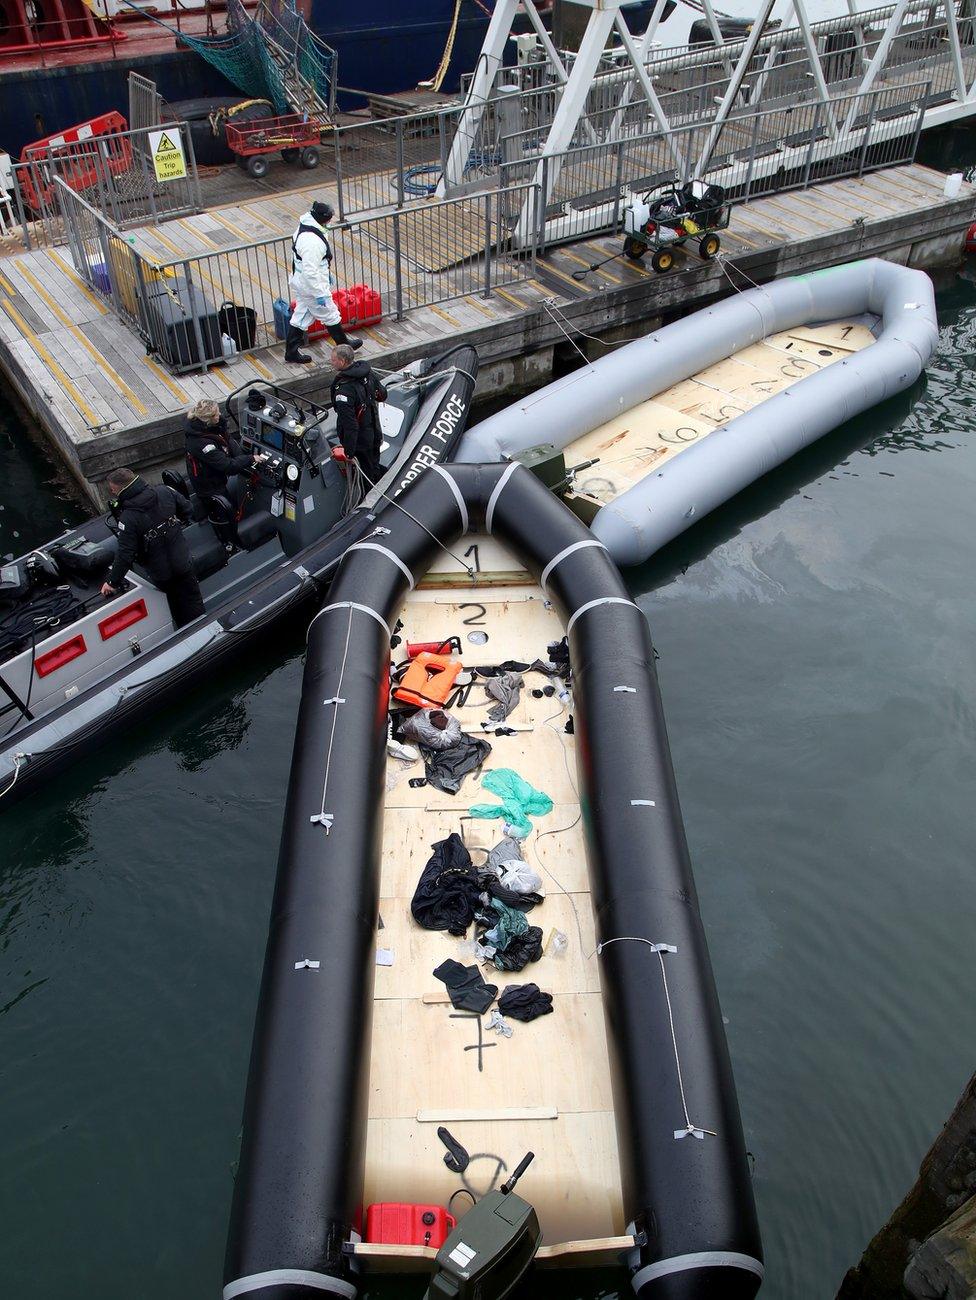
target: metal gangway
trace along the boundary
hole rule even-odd
[[[560,173],[579,150],[621,157],[626,142],[655,136],[663,144],[656,180],[723,179],[723,167],[740,161],[749,152],[753,172],[783,175],[802,163],[808,169],[852,155],[885,132],[891,140],[976,113],[976,4],[971,0],[909,0],[859,11],[850,0],[848,16],[811,22],[809,0],[791,0],[784,22],[770,22],[775,0],[758,0],[753,24],[744,39],[724,39],[711,0],[701,0],[713,40],[703,47],[661,49],[656,40],[664,6],[658,6],[643,36],[631,35],[621,12],[622,0],[566,0],[591,11],[578,52],[557,51],[532,0],[498,0],[441,172],[437,192],[442,198],[478,188],[495,172],[540,186],[548,209],[560,205]],[[517,13],[528,15],[539,56],[512,69],[503,63]],[[646,151],[638,151],[635,176],[617,166],[617,183],[647,185]],[[591,204],[593,230],[606,223],[608,207]],[[519,218],[519,239],[529,241],[528,211]],[[558,215],[546,233],[559,238]],[[802,130],[790,130],[794,116],[802,121]],[[571,224],[575,234],[581,229],[577,212]],[[761,115],[765,129],[757,136],[756,125]]]

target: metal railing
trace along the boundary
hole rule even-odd
[[[202,203],[192,138],[187,122],[140,128],[94,136],[46,150],[45,156],[14,164],[15,201],[26,247],[64,242],[65,229],[58,182],[80,194],[114,227],[121,229],[200,212]],[[160,181],[153,157],[160,129],[179,145],[183,156],[183,175]]]
[[[709,142],[710,124],[704,123],[666,133],[656,132],[616,142],[502,164],[499,177],[500,191],[534,182],[548,199],[544,211],[540,201],[517,225],[517,239],[523,243],[530,239],[541,253],[548,245],[607,229],[616,234],[622,227],[625,207],[631,195],[649,192],[691,175],[722,185],[731,203],[741,203],[762,195],[802,188],[819,181],[861,175],[868,171],[913,161],[930,89],[928,81],[907,87],[887,87],[825,103],[819,101],[755,112],[724,122],[702,173],[694,166]]]
[[[81,195],[57,180],[72,258],[79,274],[174,372],[206,369],[227,359],[224,336],[232,319],[242,350],[258,349],[280,341],[286,306],[290,303],[291,236],[276,236],[207,253],[159,262],[148,257]],[[363,219],[334,229],[332,270],[340,286],[364,283],[380,292],[384,315],[400,318],[408,311],[474,295],[489,297],[495,287],[526,281],[534,274],[535,249],[515,254],[512,229],[519,214],[527,209],[535,222],[536,189],[531,185],[515,185],[508,193],[495,192]]]

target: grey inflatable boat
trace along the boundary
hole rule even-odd
[[[717,506],[843,422],[909,387],[919,377],[938,344],[933,286],[927,274],[874,258],[780,281],[733,296],[622,347],[508,407],[464,434],[457,459],[476,463],[512,458],[547,442],[564,453],[568,465],[587,463],[571,477],[568,500],[619,564],[639,564]]]

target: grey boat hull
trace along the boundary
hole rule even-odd
[[[690,446],[598,511],[591,528],[620,565],[642,563],[668,542],[751,483],[850,418],[909,387],[919,376],[939,343],[933,286],[927,274],[875,258],[779,281],[738,294],[620,348],[496,414],[464,434],[457,460],[474,462],[504,459],[545,441],[563,449],[594,428],[748,346],[781,331],[870,313],[880,318],[879,334],[874,344],[794,384]]]

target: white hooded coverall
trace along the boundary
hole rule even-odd
[[[326,227],[315,221],[310,212],[302,217],[293,237],[294,270],[289,280],[289,286],[295,302],[295,308],[290,320],[290,325],[305,331],[317,320],[326,326],[341,324],[341,315],[332,296],[334,283],[330,268],[331,254]]]

